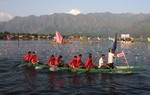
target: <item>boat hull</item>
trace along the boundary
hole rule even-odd
[[[131,67],[125,66],[116,66],[116,69],[89,69],[91,70],[83,69],[79,68],[75,69],[63,67],[57,67],[57,69],[55,70],[51,70],[49,66],[45,64],[37,64],[39,65],[33,64],[31,66],[31,64],[27,62],[23,62],[19,65],[30,67],[34,67],[32,68],[43,70],[58,71],[66,71],[74,73],[130,73],[141,70],[145,67],[137,67],[129,66]]]

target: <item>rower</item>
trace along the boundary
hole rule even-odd
[[[64,62],[62,59],[62,55],[60,55],[56,57],[56,63],[58,67],[63,67],[64,66],[63,62]]]
[[[56,59],[55,59],[54,55],[51,55],[50,59],[47,61],[49,66],[53,67],[57,67],[56,63]]]
[[[30,60],[31,55],[31,51],[29,51],[24,57],[24,62],[29,62]]]
[[[87,68],[85,69],[89,69],[88,70],[92,68],[92,56],[89,55],[89,57],[86,61],[85,67]]]
[[[84,68],[85,66],[83,62],[82,61],[82,54],[79,54],[78,58],[77,56],[77,61],[79,68]]]
[[[38,61],[38,57],[35,52],[33,52],[30,58],[30,63],[33,64],[38,64],[39,60]]]
[[[74,56],[74,57],[70,63],[72,69],[73,68],[78,68],[77,57],[78,56]]]
[[[99,60],[99,64],[98,68],[105,69],[109,69],[110,67],[106,64],[104,62],[105,55],[103,54],[102,54],[100,59]]]

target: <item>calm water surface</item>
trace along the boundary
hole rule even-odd
[[[51,45],[49,41],[20,41],[18,44],[18,41],[0,41],[0,94],[3,95],[37,95],[35,94],[42,95],[63,95],[61,94],[68,95],[92,95],[90,94],[97,95],[150,95],[150,43],[146,42],[142,42],[141,44],[130,44],[132,45],[124,44],[118,44],[117,53],[124,51],[126,55],[130,65],[137,66],[144,66],[145,69],[132,74],[116,74],[86,73],[82,74],[78,73],[58,72],[51,72],[37,71],[32,68],[18,68],[18,64],[22,62],[23,56],[29,51],[36,51],[39,58],[41,62],[45,63],[52,53],[56,56],[60,54],[63,55],[63,59],[64,59],[66,63],[69,63],[71,59],[74,55],[78,55],[79,53],[83,54],[83,62],[87,59],[89,53],[91,53],[95,56],[101,55],[102,53],[107,55],[108,49],[112,46],[112,42],[106,41],[102,41],[97,44],[89,45],[84,45],[79,42],[73,42],[73,44],[67,45]],[[124,58],[118,58],[116,65],[124,65]],[[95,61],[98,62],[98,59]]]

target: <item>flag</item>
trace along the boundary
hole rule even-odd
[[[11,40],[11,36],[9,35],[7,35],[7,40]]]
[[[113,44],[112,53],[114,53],[117,47],[117,32],[115,35],[115,40]]]
[[[56,42],[60,43],[61,45],[63,38],[60,34],[60,33],[56,31]]]
[[[147,38],[150,43],[150,38],[149,37]]]
[[[124,56],[124,52],[120,52],[122,53],[117,54],[118,59],[119,58]]]
[[[82,36],[80,36],[80,40],[83,40]]]

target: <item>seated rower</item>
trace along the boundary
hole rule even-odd
[[[99,64],[98,68],[105,69],[109,69],[110,67],[106,64],[104,62],[105,55],[103,54],[102,54],[100,59],[99,60]]]
[[[62,56],[60,55],[56,57],[56,63],[58,67],[63,67],[64,65],[63,61],[64,62],[62,59]]]
[[[89,58],[86,60],[86,64],[85,65],[86,69],[90,70],[91,69],[95,69],[97,67],[92,63],[94,63],[92,59],[92,54],[89,54]]]
[[[38,64],[39,60],[38,61],[38,57],[35,52],[33,52],[30,58],[30,63],[33,64]]]
[[[31,51],[29,51],[24,57],[24,62],[29,62],[30,60],[31,55]]]
[[[52,67],[57,67],[56,60],[54,56],[55,55],[51,55],[50,59],[47,61],[49,66]]]
[[[77,57],[78,56],[74,56],[74,57],[70,63],[72,69],[73,68],[78,68]]]
[[[82,61],[82,54],[79,54],[78,58],[77,56],[77,61],[79,68],[85,68],[85,65]]]

